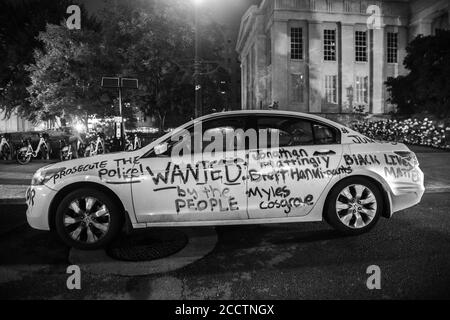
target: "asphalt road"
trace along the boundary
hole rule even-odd
[[[324,223],[232,227],[217,227],[218,241],[216,247],[210,254],[195,263],[170,273],[149,276],[131,277],[82,273],[81,290],[69,291],[66,286],[69,249],[60,243],[55,236],[48,233],[35,231],[20,223],[24,217],[24,206],[6,205],[0,207],[0,299],[190,299],[413,299],[450,298],[450,194],[426,194],[421,204],[398,214],[391,220],[382,219],[379,224],[371,233],[357,237],[341,237]],[[373,264],[381,268],[381,290],[368,290],[366,286],[368,275],[365,270]]]

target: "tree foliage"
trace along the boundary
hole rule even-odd
[[[27,88],[30,95],[30,117],[44,119],[56,116],[63,117],[67,115],[77,116],[81,119],[85,119],[87,114],[112,115],[111,107],[101,101],[102,94],[99,84],[99,74],[102,74],[107,66],[102,58],[102,51],[98,44],[101,39],[97,32],[84,28],[80,30],[68,30],[65,25],[52,25],[48,24],[45,32],[40,33],[38,38],[43,44],[43,50],[36,50],[34,55],[36,62],[27,68],[31,75],[31,85]]]
[[[450,31],[440,31],[434,36],[420,36],[413,40],[407,48],[407,56],[404,62],[405,67],[411,72],[407,75],[389,79],[386,83],[387,87],[391,94],[391,102],[398,106],[399,112],[409,114],[427,112],[442,117],[450,116]]]
[[[25,1],[0,1],[0,8],[0,110],[5,111],[8,117],[13,111],[17,111],[23,115],[28,115],[30,107],[29,103],[27,87],[30,83],[30,78],[26,66],[34,62],[33,54],[35,49],[42,48],[42,44],[37,37],[39,33],[45,30],[47,24],[59,24],[64,20],[68,6],[75,3],[74,1],[62,0],[31,0]],[[85,22],[88,26],[93,20],[86,18]]]
[[[192,33],[185,1],[173,0],[169,1],[137,1],[131,6],[127,3],[121,3],[118,8],[109,8],[101,15],[104,26],[111,21],[116,22],[107,26],[104,33],[104,42],[117,74],[139,78],[140,86],[138,92],[128,92],[127,99],[132,103],[139,106],[146,115],[157,117],[162,130],[167,114],[183,113],[183,107],[190,107],[193,90],[189,75],[180,68],[176,61],[190,58],[192,54]]]
[[[182,0],[140,0],[132,2],[118,1],[98,14],[99,28],[91,28],[82,26],[81,30],[69,30],[63,25],[48,24],[45,31],[40,34],[38,39],[42,45],[42,50],[36,50],[34,54],[35,62],[27,68],[31,75],[31,83],[28,87],[30,98],[30,116],[41,118],[72,115],[82,118],[86,114],[96,114],[100,116],[117,114],[117,91],[100,89],[100,81],[102,76],[134,77],[139,79],[141,85],[137,91],[125,90],[124,103],[139,107],[146,115],[157,117],[161,130],[164,126],[167,118],[177,123],[177,118],[186,118],[192,115],[194,106],[193,64],[194,56],[194,34],[192,5]],[[221,48],[220,27],[211,23],[202,27],[202,56],[207,59],[221,59]],[[214,89],[219,71],[203,78],[207,94],[213,97],[220,97]],[[221,103],[210,99],[209,103]]]

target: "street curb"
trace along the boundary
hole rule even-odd
[[[441,187],[437,188],[430,188],[426,189],[425,194],[431,194],[446,193],[450,193],[450,187]]]
[[[11,204],[18,205],[25,205],[26,203],[26,199],[24,198],[15,198],[11,199],[0,199],[0,205],[7,205]]]

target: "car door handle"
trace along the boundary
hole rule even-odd
[[[312,155],[317,156],[323,156],[332,155],[336,155],[336,152],[331,150],[319,150],[321,151],[317,151]]]

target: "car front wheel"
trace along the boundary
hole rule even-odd
[[[350,178],[339,183],[334,187],[328,196],[325,211],[325,218],[328,223],[337,230],[346,235],[358,235],[370,231],[377,223],[383,211],[383,200],[382,195],[379,189],[375,184],[368,180],[363,178]]]
[[[56,231],[62,240],[68,245],[75,248],[85,250],[93,250],[103,248],[113,240],[119,233],[123,224],[123,215],[116,203],[101,191],[86,188],[74,191],[69,194],[63,199],[58,207],[55,218]]]

